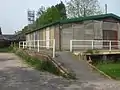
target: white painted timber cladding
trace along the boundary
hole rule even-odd
[[[70,47],[69,48],[70,44],[70,40],[73,39],[73,29],[72,28],[70,29],[65,28],[67,29],[62,29],[62,30],[61,34],[62,32],[61,36],[62,40],[61,38],[62,42],[62,43],[61,46],[62,44],[62,49],[69,49]]]
[[[93,22],[91,23],[89,23],[85,25],[85,34],[89,34],[90,35],[94,34],[93,31]]]
[[[118,30],[118,26],[117,23],[109,22],[103,22],[103,30],[112,30],[117,31]]]
[[[46,31],[46,45],[47,49],[49,49],[50,43],[49,41],[50,37],[49,28],[47,28]]]
[[[103,39],[103,34],[102,25],[102,21],[94,21],[94,37],[95,35],[94,39],[101,40]]]
[[[118,27],[118,40],[120,40],[120,23],[117,23]],[[120,41],[118,44],[118,48],[120,49]]]

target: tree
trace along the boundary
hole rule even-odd
[[[67,18],[66,9],[66,8],[63,2],[61,1],[59,4],[55,5],[55,6],[59,12],[60,14],[61,19],[66,19]]]
[[[47,8],[45,12],[39,16],[39,17],[36,21],[36,27],[38,28],[45,25],[46,24],[48,24],[54,22],[58,20],[60,20],[61,16],[60,17],[60,12],[58,10],[55,6],[50,6],[52,7]]]
[[[60,3],[54,6],[53,6],[46,8],[43,6],[40,7],[37,13],[37,17],[36,21],[32,24],[29,24],[29,26],[25,26],[22,30],[22,33],[24,33],[28,31],[29,30],[33,30],[37,28],[39,28],[47,24],[49,24],[58,20],[62,20],[67,18],[66,12],[66,8],[63,2],[60,2]]]
[[[44,6],[42,6],[38,9],[37,16],[38,17],[39,17],[44,13],[45,13],[46,10]]]
[[[61,1],[60,3],[54,6],[49,7],[45,9],[45,7],[41,6],[38,11],[37,14],[38,18],[36,20],[36,27],[38,28],[45,25],[46,24],[48,24],[54,22],[58,20],[62,20],[67,18],[66,12],[66,8],[63,2]]]
[[[67,11],[68,17],[72,18],[70,17],[76,17],[87,16],[101,14],[102,13],[100,9],[99,1],[97,0],[70,0],[72,1],[68,1],[67,4]]]
[[[0,35],[2,35],[2,31],[0,26]]]
[[[47,16],[48,20],[48,23],[54,22],[58,20],[60,20],[61,17],[60,14],[59,10],[54,6],[53,6],[47,10],[47,12],[48,18]]]

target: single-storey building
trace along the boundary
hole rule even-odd
[[[12,44],[10,43],[16,43],[16,44],[20,42],[20,41],[24,41],[25,39],[22,35],[18,35],[10,34],[2,34],[2,31],[0,27],[0,48],[7,47],[8,47]],[[18,39],[18,37],[19,37],[19,38]],[[21,38],[20,39],[20,37],[21,37]],[[23,37],[23,38],[22,39],[22,37]]]
[[[26,39],[27,41],[34,40],[48,40],[55,39],[56,45],[56,50],[69,50],[70,46],[70,40],[74,39],[77,40],[117,40],[115,41],[120,40],[120,17],[114,14],[110,13],[111,14],[105,14],[92,16],[76,18],[63,20],[57,21],[48,25],[46,25],[40,28],[26,33]],[[52,43],[45,41],[47,42],[41,43],[39,44],[43,45],[48,45],[48,46]],[[101,44],[101,49],[103,46],[108,43],[99,43],[97,44]],[[116,45],[119,43],[113,43]],[[89,44],[88,42],[87,44]]]

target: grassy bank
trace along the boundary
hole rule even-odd
[[[16,55],[17,55],[22,58],[25,62],[38,70],[42,71],[46,71],[54,74],[60,76],[58,75],[62,75],[61,74],[57,68],[52,64],[54,63],[52,63],[48,60],[41,60],[39,56],[39,58],[34,56],[31,56],[26,52],[22,50],[18,50],[14,51]]]
[[[120,63],[112,63],[114,64],[109,63],[107,64],[100,64],[96,65],[97,68],[105,73],[114,79],[120,80]]]
[[[4,48],[0,48],[0,53],[2,53],[11,52],[11,48],[9,47],[2,47]]]
[[[72,73],[68,73],[67,77],[66,74],[62,73],[60,69],[55,66],[50,60],[47,59],[49,58],[45,58],[44,56],[44,58],[40,56],[34,55],[31,56],[31,54],[30,56],[26,50],[19,49],[17,48],[13,48],[13,52],[18,56],[22,58],[27,64],[35,68],[36,69],[41,71],[45,71],[49,72],[58,76],[62,76],[68,79],[76,79],[76,78]]]

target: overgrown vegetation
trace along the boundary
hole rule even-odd
[[[29,65],[33,67],[38,70],[42,71],[46,71],[54,74],[60,76],[62,76],[69,79],[76,79],[75,75],[72,74],[74,73],[69,73],[66,75],[61,72],[51,61],[44,59],[44,60],[39,57],[34,56],[30,56],[25,50],[22,50],[17,48],[13,48],[13,52],[20,57]]]
[[[100,51],[96,49],[89,49],[84,53],[93,54],[98,54]]]
[[[49,61],[47,60],[40,60],[40,58],[33,56],[31,56],[26,52],[20,49],[19,50],[14,48],[14,50],[15,54],[22,58],[25,62],[38,70],[45,71],[47,71],[56,75],[61,75],[60,71]]]
[[[0,53],[2,53],[11,52],[12,48],[8,47],[2,47],[4,48],[0,48]]]

